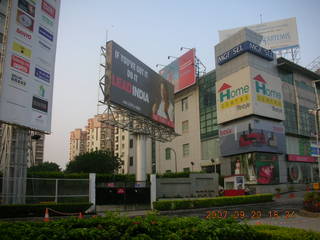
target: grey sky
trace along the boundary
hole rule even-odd
[[[242,1],[215,1],[211,0],[193,1],[163,0],[159,1],[141,0],[130,1],[118,0],[61,0],[60,19],[57,48],[53,103],[52,134],[47,136],[45,146],[45,161],[55,162],[64,167],[68,160],[69,132],[77,128],[83,128],[87,123],[87,119],[97,113],[98,81],[100,56],[100,46],[105,43],[107,29],[109,40],[115,41],[150,67],[157,71],[155,64],[169,64],[168,55],[181,56],[180,47],[195,47],[197,56],[206,66],[208,71],[214,69],[214,47],[218,42],[218,30],[227,29],[260,23],[260,13],[264,22],[294,17],[297,18],[298,31],[301,50],[301,59],[300,64],[304,66],[320,55],[320,34],[319,30],[320,18],[320,1],[314,0],[300,1],[296,0]]]

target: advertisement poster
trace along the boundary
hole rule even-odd
[[[111,81],[110,95],[109,97],[111,102],[122,107],[169,127],[174,128],[174,88],[172,84],[128,52],[113,41],[109,41],[107,44],[107,59],[109,67],[109,73],[108,77]]]
[[[286,149],[285,132],[284,126],[281,122],[277,122],[273,121],[260,119],[256,118],[250,118],[227,125],[220,126],[219,129],[220,147],[220,151],[222,156],[228,156],[242,153],[255,152],[263,152],[284,153]]]
[[[250,78],[250,69],[251,68],[247,67],[222,79],[216,82],[216,92],[217,114],[217,120],[219,124],[235,119],[243,117],[249,115],[253,113],[252,94],[252,88]]]
[[[0,91],[0,121],[21,126],[48,133],[51,131],[51,123],[52,101],[54,79],[55,59],[59,16],[60,0],[39,0],[35,1],[21,0],[13,0],[10,15],[8,29],[8,33],[1,86]]]
[[[251,184],[275,184],[279,183],[279,168],[278,155],[269,153],[250,153],[246,154],[242,154],[231,158],[231,175],[244,175],[246,183]]]
[[[288,19],[284,19],[276,21],[262,23],[262,24],[251,25],[246,27],[262,35],[263,39],[261,43],[262,46],[269,49],[278,50],[289,48],[297,47],[299,46],[299,42],[297,29],[296,18],[290,18]],[[228,38],[232,35],[239,31],[242,27],[232,29],[219,31],[219,35],[220,41]]]
[[[247,67],[235,73],[229,75],[221,80],[217,81],[216,86],[217,117],[218,124],[224,123],[236,119],[253,114],[275,119],[280,120],[284,120],[285,118],[283,104],[282,84],[280,78],[255,69],[251,67]]]
[[[195,84],[196,82],[196,77],[195,54],[195,49],[191,49],[183,55],[165,67],[159,72],[161,76],[162,76],[174,85],[174,92],[176,93],[186,88]]]
[[[256,156],[255,163],[256,167],[257,181],[258,184],[278,184],[279,182],[279,166],[278,157],[276,154],[258,153]]]

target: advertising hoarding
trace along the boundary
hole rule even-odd
[[[285,130],[283,124],[280,122],[259,119],[257,118],[250,118],[226,125],[222,126],[219,126],[220,150],[222,156],[227,156],[244,153],[253,152],[265,152],[280,153],[284,153],[286,149]]]
[[[107,59],[110,75],[108,76],[111,80],[110,96],[109,97],[111,102],[143,116],[151,119],[166,126],[173,128],[174,126],[174,86],[172,84],[128,52],[113,41],[109,41],[107,44]]]
[[[56,50],[60,0],[40,0],[36,1],[18,0],[13,0],[9,22],[8,37],[5,55],[3,71],[3,75],[0,92],[0,121],[18,125],[45,132],[51,132],[51,127],[52,100],[54,77],[55,55]]]
[[[269,49],[278,50],[289,48],[298,47],[299,43],[297,29],[296,18],[291,18],[287,19],[284,19],[276,21],[267,22],[265,23],[247,26],[244,26],[262,35],[263,39],[261,43],[262,46]],[[232,35],[239,31],[242,27],[232,29],[219,31],[219,36],[220,42],[228,38]]]
[[[253,114],[263,116],[280,120],[284,120],[285,118],[283,107],[283,103],[282,84],[280,78],[266,73],[251,67],[246,67],[235,73],[229,75],[221,80],[217,81],[216,86],[217,116],[218,124]]]
[[[176,93],[182,90],[195,84],[196,83],[196,79],[195,56],[195,49],[191,49],[183,55],[162,69],[159,73],[166,79],[173,84],[174,84],[174,92]]]
[[[244,154],[236,156],[231,157],[231,172],[233,175],[236,174],[244,175],[247,184],[275,184],[279,183],[279,159],[277,154],[269,153],[247,153],[249,154]]]
[[[256,44],[249,41],[246,41],[236,46],[224,53],[217,57],[217,61],[216,62],[220,65],[222,65],[227,62],[246,52],[249,52],[260,57],[265,59],[269,61],[273,61],[274,57],[272,51],[264,48]]]

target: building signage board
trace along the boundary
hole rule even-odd
[[[54,78],[55,56],[57,40],[60,0],[39,0],[35,1],[19,0],[13,0],[8,27],[8,34],[0,92],[0,121],[25,127],[44,132],[51,132],[51,126],[52,98],[53,90]]]
[[[220,151],[222,156],[227,156],[244,153],[255,152],[263,152],[280,153],[284,153],[286,149],[285,135],[285,131],[284,127],[282,123],[268,120],[264,120],[256,118],[250,118],[248,119],[240,120],[240,121],[222,126],[220,125],[219,129],[220,145]]]
[[[183,55],[162,69],[159,73],[166,79],[173,84],[174,84],[174,89],[175,93],[176,93],[182,90],[195,84],[196,82],[196,77],[195,54],[195,49],[191,49]]]
[[[274,57],[272,51],[264,48],[256,44],[249,41],[246,41],[236,46],[224,53],[219,56],[218,55],[217,62],[220,66],[221,65],[244,53],[249,52],[260,57],[265,59],[269,61],[273,61]]]
[[[267,117],[280,120],[284,120],[283,99],[281,80],[277,77],[255,69],[251,67],[247,67],[235,73],[231,74],[217,82],[216,85],[217,119],[219,124],[253,114]]]
[[[252,30],[262,35],[263,37],[261,44],[264,48],[275,50],[280,50],[282,49],[298,47],[299,45],[298,34],[297,29],[296,18],[288,18],[290,19],[285,19],[248,26],[245,26]],[[244,27],[242,27],[232,29],[219,31],[219,35],[220,41],[222,41],[228,38]]]
[[[288,154],[288,161],[295,162],[302,162],[315,163],[317,162],[316,157],[310,156],[303,156],[292,154]]]
[[[107,44],[107,59],[110,73],[108,77],[111,81],[110,95],[109,97],[111,102],[145,117],[149,118],[156,122],[160,123],[171,128],[174,127],[174,85],[161,76],[113,41],[109,41]]]

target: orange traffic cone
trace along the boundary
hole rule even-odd
[[[49,222],[49,212],[47,207],[45,210],[44,222]]]
[[[80,212],[78,217],[79,219],[83,219],[83,215],[82,212]]]

